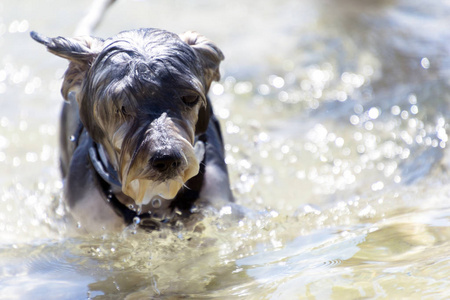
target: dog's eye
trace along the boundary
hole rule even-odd
[[[124,116],[128,115],[127,114],[126,108],[123,106],[119,109],[118,107],[116,110],[116,114],[120,114]]]
[[[182,100],[186,105],[190,106],[194,106],[199,101],[200,97],[197,95],[187,95],[182,97]]]

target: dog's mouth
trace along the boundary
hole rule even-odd
[[[155,197],[162,198],[166,200],[170,200],[174,198],[184,184],[181,180],[180,178],[173,179],[161,182],[148,180],[144,179],[136,179],[131,181],[127,188],[127,192],[136,196],[129,195],[135,200],[137,205],[146,205],[150,203]]]
[[[124,173],[126,173],[123,177],[122,190],[125,194],[132,198],[138,206],[146,205],[152,202],[154,198],[169,200],[174,199],[180,190],[188,180],[198,174],[200,162],[203,160],[205,151],[203,142],[199,141],[192,147],[190,144],[184,152],[184,158],[185,162],[173,169],[164,172],[151,170],[150,175],[143,176],[141,170],[134,170],[131,168]]]

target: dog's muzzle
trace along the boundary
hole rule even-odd
[[[146,137],[135,154],[126,162],[122,172],[122,191],[127,195],[134,199],[137,205],[145,205],[151,202],[155,197],[169,200],[174,198],[186,182],[199,173],[199,166],[203,159],[205,151],[205,145],[200,141],[196,142],[192,147],[188,133],[177,125],[164,113],[160,118],[156,119],[145,133]]]
[[[152,168],[158,172],[163,176],[172,177],[183,165],[185,163],[184,158],[180,151],[167,150],[165,151],[160,151],[154,154],[151,158],[149,162]]]

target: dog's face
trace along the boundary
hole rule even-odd
[[[223,57],[221,51],[207,39],[191,31],[179,36],[165,31],[154,29],[143,29],[123,32],[112,38],[105,40],[89,37],[72,39],[60,38],[50,39],[34,34],[33,38],[46,45],[50,52],[70,60],[70,65],[65,75],[62,92],[66,100],[70,92],[75,92],[80,111],[81,120],[94,141],[102,145],[120,177],[123,192],[135,200],[137,204],[147,204],[155,196],[160,196],[166,199],[174,198],[184,183],[198,173],[200,162],[194,151],[195,136],[205,131],[208,125],[210,109],[206,95],[212,81],[219,79],[219,64]]]

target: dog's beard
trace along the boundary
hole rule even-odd
[[[181,188],[184,183],[181,180],[181,178],[177,178],[161,182],[142,179],[136,179],[130,182],[127,190],[132,193],[138,196],[134,197],[136,204],[140,205],[144,205],[149,204],[152,199],[157,196],[168,200],[173,199]]]
[[[142,176],[143,169],[139,163],[134,163],[130,160],[125,165],[124,171],[122,174],[122,191],[127,195],[133,199],[138,206],[149,204],[155,197],[162,198],[168,200],[173,199],[188,180],[198,174],[199,170],[199,166],[203,159],[205,151],[203,142],[197,142],[194,147],[184,138],[178,136],[178,140],[183,142],[182,151],[186,163],[182,163],[185,167],[175,170],[174,174],[168,178],[164,178],[164,174],[159,174],[155,176]],[[150,173],[154,173],[152,170]]]

